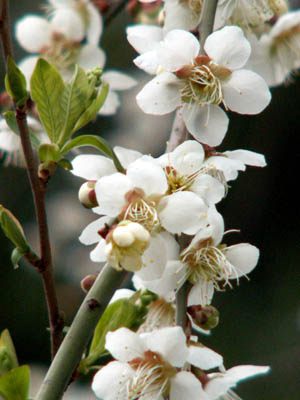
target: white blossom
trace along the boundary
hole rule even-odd
[[[266,84],[260,76],[250,70],[242,69],[250,56],[251,48],[241,29],[237,27],[231,26],[211,34],[207,39],[204,46],[207,56],[199,56],[200,45],[195,36],[184,30],[174,30],[168,33],[164,39],[154,51],[157,55],[153,59],[154,63],[159,62],[158,75],[144,87],[137,97],[137,103],[144,112],[151,114],[161,115],[169,113],[181,105],[183,118],[187,128],[197,140],[215,146],[221,143],[227,130],[228,124],[228,118],[226,114],[218,105],[223,104],[225,108],[243,114],[258,114],[269,104],[271,96]],[[149,53],[145,52],[136,61],[140,66],[145,65],[149,66]]]
[[[170,400],[182,400],[183,395],[191,399],[208,400],[209,398],[203,389],[201,382],[190,372],[180,370],[186,363],[190,363],[199,368],[214,368],[222,364],[222,357],[211,350],[197,344],[191,344],[187,345],[185,336],[181,327],[168,327],[144,334],[139,335],[126,328],[121,328],[114,332],[107,333],[105,346],[116,360],[101,369],[95,376],[92,384],[92,388],[97,396],[104,400],[127,400],[137,398],[150,400],[161,399],[168,394]]]

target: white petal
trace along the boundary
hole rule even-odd
[[[165,70],[173,72],[188,64],[191,64],[195,57],[199,55],[200,46],[199,42],[195,36],[191,33],[187,31],[183,30],[175,29],[168,33],[158,49],[158,55],[160,62],[160,64]]]
[[[160,65],[159,58],[157,50],[152,50],[140,55],[133,60],[135,65],[139,68],[150,74],[155,75]]]
[[[187,128],[192,135],[199,141],[211,146],[215,146],[219,145],[222,141],[227,131],[229,120],[225,112],[218,106],[213,105],[211,106],[200,106],[196,103],[190,104],[185,103],[183,107],[182,115]]]
[[[173,234],[178,233],[194,234],[202,227],[206,224],[207,212],[207,207],[203,201],[198,196],[191,192],[183,191],[185,192],[176,192],[171,195],[164,197],[159,204],[159,216],[162,226],[168,231]]]
[[[195,29],[199,23],[200,16],[196,13],[192,12],[192,11],[187,3],[178,1],[170,0],[165,0],[164,11],[165,15],[164,24],[164,32],[168,32],[174,29],[182,29],[188,31]]]
[[[249,273],[254,269],[257,264],[259,256],[259,249],[252,245],[247,243],[239,244],[227,247],[224,251],[225,255],[228,260],[234,267],[236,272],[229,278],[234,279]]]
[[[216,179],[206,174],[199,174],[195,179],[189,190],[195,193],[205,201],[209,205],[216,204],[224,197],[225,191],[224,185]]]
[[[126,362],[130,361],[135,358],[143,357],[146,347],[143,342],[140,338],[138,334],[126,328],[120,328],[113,332],[108,332],[106,336],[105,344],[105,348],[111,353],[113,357],[120,361]]]
[[[98,231],[104,228],[105,224],[110,222],[111,218],[106,216],[98,219],[90,223],[82,232],[79,238],[80,242],[86,245],[90,245],[94,243],[98,242],[103,239],[101,237],[98,233]]]
[[[188,349],[186,343],[186,337],[181,327],[169,327],[153,331],[150,335],[148,335],[144,338],[147,348],[154,352],[158,352],[164,359],[171,364],[176,367],[182,367],[186,361],[188,354]]]
[[[257,153],[252,151],[244,150],[238,149],[240,150],[229,151],[222,153],[232,159],[241,161],[247,165],[259,167],[263,167],[267,166],[265,158],[263,154]]]
[[[97,180],[104,176],[113,174],[117,171],[111,159],[108,159],[107,157],[96,155],[92,155],[82,154],[77,156],[72,160],[72,164],[73,168],[70,172],[74,175],[78,176],[87,180]]]
[[[27,83],[27,89],[30,90],[30,80],[35,67],[38,60],[38,57],[25,57],[18,65],[19,67],[25,76]]]
[[[264,110],[270,102],[271,98],[271,94],[265,81],[257,74],[249,70],[239,70],[233,72],[228,81],[223,86],[224,102],[230,110],[243,114],[257,114]]]
[[[50,22],[53,31],[64,35],[66,39],[75,42],[80,42],[84,37],[84,32],[85,30],[83,21],[78,12],[71,8],[59,8],[55,13],[53,17]]]
[[[138,94],[136,98],[137,102],[139,106],[145,113],[157,115],[162,115],[167,114],[175,110],[177,106],[179,106],[181,99],[179,88],[180,80],[174,75],[168,72],[162,72],[148,83],[144,87]]]
[[[105,82],[109,83],[109,85],[110,89],[117,90],[124,90],[129,89],[133,87],[137,84],[137,81],[126,74],[121,72],[117,71],[110,70],[110,71],[104,73],[101,77],[101,79]]]
[[[212,281],[207,281],[203,279],[200,279],[197,284],[193,285],[193,286],[189,294],[188,300],[188,304],[189,306],[194,305],[201,305],[203,306],[211,304],[211,301],[213,297],[214,291],[214,289]]]
[[[143,258],[143,268],[135,273],[142,279],[146,281],[161,278],[164,271],[165,266],[167,262],[167,256],[166,243],[161,235],[152,236],[150,242],[149,246],[144,253]]]
[[[110,301],[110,304],[117,301],[118,300],[123,299],[127,299],[134,295],[136,293],[135,291],[130,289],[125,289],[126,288],[122,289],[117,289],[114,294]]]
[[[96,374],[93,379],[92,385],[92,389],[95,393],[98,398],[104,400],[128,400],[127,387],[127,383],[134,375],[134,370],[126,363],[122,363],[117,361],[113,361],[108,364],[99,370]]]
[[[106,57],[104,51],[100,48],[95,45],[91,44],[87,44],[83,46],[82,47],[79,54],[77,58],[77,62],[83,69],[87,70],[92,69],[96,67],[100,67],[101,68],[104,66]]]
[[[5,119],[0,119],[0,149],[10,152],[16,151],[21,149],[21,141],[19,135],[15,134],[8,126],[6,123]]]
[[[170,400],[181,400],[185,399],[194,400],[209,400],[209,398],[206,393],[205,393],[199,380],[190,372],[184,371],[180,371],[182,372],[177,373],[175,377],[171,379],[170,396]]]
[[[181,144],[171,153],[167,155],[170,165],[174,167],[176,171],[183,175],[188,175],[193,173],[197,171],[202,165],[204,158],[204,153],[203,146],[195,140],[187,140]]]
[[[201,369],[207,370],[218,367],[223,364],[223,357],[219,354],[209,348],[197,343],[196,344],[192,344],[188,346],[189,351],[188,362],[192,364]]]
[[[120,173],[115,173],[115,174],[101,178],[96,184],[95,187],[96,195],[99,206],[99,213],[106,214],[110,216],[114,217],[121,213],[122,209],[126,205],[126,201],[125,196],[127,192],[133,189],[132,183],[128,177]]]
[[[104,240],[100,240],[96,247],[91,251],[90,255],[90,259],[94,262],[103,262],[107,261],[106,258],[105,249],[106,245],[106,241],[103,239]]]
[[[250,365],[248,366],[241,366],[235,367],[229,370],[224,374],[215,373],[213,374],[209,374],[210,381],[205,385],[205,390],[212,400],[217,399],[221,396],[225,394],[230,388],[235,387],[238,381],[258,374],[265,373],[269,372],[269,367],[252,366]]]
[[[230,369],[226,371],[226,377],[233,380],[238,381],[246,379],[259,374],[264,374],[269,372],[271,367],[267,366],[246,365],[240,365],[242,366],[237,366]]]
[[[86,34],[88,43],[95,45],[97,45],[101,36],[103,28],[103,23],[101,15],[93,4],[89,3],[87,5],[86,3],[86,8],[88,15],[88,25]]]
[[[51,29],[49,23],[43,18],[36,16],[29,16],[22,19],[17,23],[16,28],[16,37],[21,46],[27,51],[33,53],[38,53],[45,47],[49,46],[51,41]]]
[[[104,104],[98,112],[99,115],[112,115],[116,113],[120,105],[119,95],[115,92],[113,90],[109,90],[106,98]]]
[[[204,47],[207,54],[211,58],[219,64],[227,68],[232,69],[237,69],[243,67],[247,61],[250,55],[251,51],[251,47],[249,41],[245,37],[243,33],[242,29],[236,26],[228,26],[224,28],[209,35],[205,43]]]
[[[131,26],[127,28],[126,33],[127,31],[127,38],[129,42],[134,48],[138,53],[142,54],[146,52],[150,51],[156,48],[161,40],[163,39],[163,33],[162,28],[152,25],[134,25],[136,26]]]
[[[127,170],[127,177],[131,180],[134,187],[139,188],[143,190],[146,196],[157,195],[163,195],[167,191],[168,187],[167,180],[164,171],[160,165],[152,158],[143,156],[143,157],[130,164]]]
[[[119,146],[115,146],[114,149],[115,152],[122,166],[126,169],[128,168],[129,164],[135,161],[143,155],[140,152],[133,150],[125,148]]]
[[[225,177],[226,181],[228,181],[236,179],[238,175],[238,171],[245,171],[246,168],[244,163],[242,161],[233,159],[219,155],[221,156],[213,156],[208,158],[205,162],[205,164],[212,165],[217,169],[223,172]]]

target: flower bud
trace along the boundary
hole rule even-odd
[[[199,305],[195,305],[193,306],[189,306],[187,310],[187,311],[191,317],[196,326],[200,328],[205,330],[209,330],[217,326],[219,322],[219,314],[218,310],[214,307],[210,305],[204,306]]]
[[[94,283],[97,277],[97,274],[91,274],[82,279],[81,283],[81,287],[83,291],[87,293],[90,290]]]
[[[98,206],[98,203],[96,197],[95,189],[95,185],[96,181],[89,181],[81,185],[78,196],[81,203],[84,207],[89,208],[93,208]]]
[[[106,241],[105,254],[110,265],[119,270],[124,269],[131,271],[139,271],[142,267],[142,255],[149,245],[150,235],[148,231],[140,224],[126,220],[120,222],[107,236]]]

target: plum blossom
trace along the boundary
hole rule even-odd
[[[95,188],[97,199],[99,206],[95,211],[100,214],[121,219],[127,219],[142,224],[152,234],[160,232],[162,228],[166,229],[169,233],[181,233],[192,234],[196,233],[198,229],[206,225],[206,215],[207,207],[202,199],[190,192],[177,192],[170,194],[167,192],[168,188],[168,182],[163,168],[150,156],[144,156],[130,164],[127,169],[126,174],[116,173],[102,178],[97,181]]]
[[[230,280],[235,279],[239,280],[240,277],[245,276],[253,270],[257,263],[259,255],[259,250],[253,245],[246,243],[241,243],[236,245],[228,246],[222,243],[224,232],[224,224],[222,216],[211,206],[208,212],[208,226],[200,230],[194,237],[190,243],[180,254],[180,260],[169,260],[165,267],[161,278],[146,281],[137,281],[148,289],[157,294],[169,300],[174,300],[175,293],[187,279],[193,285],[189,293],[188,300],[188,305],[206,305],[210,304],[215,290],[223,290],[226,285],[232,287]],[[151,274],[151,265],[148,269],[148,273]]]
[[[196,37],[187,31],[179,30],[170,31],[160,43],[158,47],[153,44],[150,53],[146,51],[135,61],[140,68],[153,69],[156,64],[158,74],[137,94],[137,103],[143,111],[150,114],[161,115],[170,113],[180,106],[182,110],[183,119],[189,132],[199,141],[214,147],[221,143],[227,130],[229,121],[227,115],[219,106],[223,103],[224,108],[243,114],[258,114],[269,104],[271,97],[269,90],[265,82],[257,73],[241,68],[246,64],[251,52],[251,47],[240,28],[233,26],[228,26],[219,31],[212,33],[205,42],[204,49],[207,55],[203,56],[199,55],[200,45]],[[156,55],[152,60],[152,65],[150,60],[153,50]]]
[[[88,1],[50,1],[51,5],[50,10],[50,14],[49,19],[34,15],[26,16],[17,23],[16,28],[16,37],[21,46],[30,53],[35,53],[36,55],[25,58],[19,65],[25,75],[29,80],[37,60],[38,56],[42,56],[55,65],[63,74],[68,79],[72,73],[72,67],[77,63],[86,69],[90,68],[92,58],[92,67],[103,64],[105,59],[105,54],[98,46],[99,39],[102,32],[102,19],[94,5]],[[86,44],[82,45],[81,42],[86,38]]]
[[[300,10],[289,12],[280,16],[270,30],[262,35],[258,40],[255,36],[250,38],[253,51],[247,65],[263,77],[270,87],[282,84],[290,76],[292,72],[300,67]]]
[[[183,368],[186,363],[190,363],[199,368],[210,369],[223,365],[222,356],[203,346],[186,342],[186,338],[181,327],[169,327],[138,335],[126,328],[121,328],[114,332],[107,332],[105,347],[117,361],[112,361],[96,373],[92,384],[92,388],[98,398],[105,400],[126,400],[138,398],[151,400],[157,399],[161,400],[165,396],[169,395],[169,400],[181,400],[183,395],[196,400],[209,400],[208,396],[204,391],[201,383],[193,373],[179,369]]]

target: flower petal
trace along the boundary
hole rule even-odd
[[[203,279],[200,279],[192,288],[189,294],[188,300],[188,304],[189,306],[196,305],[201,305],[203,306],[211,304],[211,301],[213,297],[214,291],[213,281],[207,281]]]
[[[99,115],[112,115],[116,113],[120,105],[119,95],[114,91],[113,90],[109,90],[107,96],[103,105],[101,108],[98,112]]]
[[[181,100],[179,88],[180,80],[176,76],[171,73],[167,72],[162,72],[148,83],[144,87],[138,94],[136,98],[137,102],[139,106],[145,113],[157,115],[162,115],[167,114],[175,110],[179,105]]]
[[[21,19],[16,25],[16,37],[21,46],[27,51],[33,53],[38,53],[45,47],[49,46],[51,41],[51,29],[49,24],[47,20],[43,18],[36,16],[28,16]]]
[[[182,192],[176,192],[168,196],[166,196],[159,202],[159,216],[162,226],[169,232],[174,234],[179,233],[194,234],[207,223],[207,207],[203,201],[198,196],[191,192],[184,191]]]
[[[122,146],[115,146],[114,148],[114,152],[115,152],[122,166],[126,169],[128,168],[129,164],[135,161],[139,158],[142,157],[142,153],[141,153],[137,151],[121,147]]]
[[[127,328],[120,328],[113,332],[108,332],[106,336],[105,344],[105,348],[111,353],[113,357],[120,361],[125,362],[131,361],[135,358],[142,358],[146,349],[144,342],[140,339],[139,335],[132,331]]]
[[[195,193],[205,201],[207,205],[212,205],[217,203],[224,197],[225,193],[225,187],[221,182],[207,174],[199,174],[195,179],[189,190]]]
[[[143,156],[134,162],[130,164],[127,170],[127,177],[131,180],[134,187],[139,188],[143,190],[146,196],[157,195],[164,195],[168,188],[167,180],[163,169],[155,160],[148,156]]]
[[[86,8],[88,15],[88,23],[86,35],[87,35],[87,42],[93,45],[98,45],[100,37],[102,33],[103,29],[103,23],[101,15],[93,4],[89,3],[86,4]]]
[[[236,26],[227,26],[222,29],[215,32],[208,36],[205,43],[204,48],[208,56],[218,63],[218,64],[230,69],[234,70],[243,67],[247,61],[250,55],[251,51],[251,47],[249,41],[245,37],[243,33],[242,29]]]
[[[96,184],[95,187],[96,195],[99,206],[97,212],[114,217],[118,215],[126,204],[125,196],[127,192],[133,189],[132,183],[130,179],[125,175],[120,173],[115,173],[115,174],[101,178]]]
[[[166,70],[172,72],[177,70],[184,66],[184,65],[191,64],[196,56],[198,56],[200,48],[200,44],[196,37],[191,33],[184,30],[176,29],[169,32],[165,37],[163,42],[161,42],[161,45],[158,49],[158,58],[159,58],[161,67]]]
[[[124,90],[129,89],[133,87],[137,84],[137,81],[128,75],[115,70],[111,70],[106,72],[101,76],[101,79],[105,82],[109,83],[110,89],[117,90]]]
[[[232,276],[230,276],[230,279],[234,279],[245,275],[249,273],[254,269],[257,264],[259,256],[259,249],[251,244],[245,243],[241,243],[239,244],[227,247],[224,251],[224,253],[228,261],[233,265],[236,272],[233,272]]]
[[[106,256],[105,252],[106,242],[104,239],[101,239],[95,248],[91,251],[90,255],[90,259],[94,262],[105,262],[106,260]]]
[[[195,400],[209,400],[209,398],[206,393],[205,393],[199,380],[190,372],[184,371],[180,371],[182,372],[177,373],[175,377],[171,379],[170,396],[170,400],[180,400],[184,399]]]
[[[257,74],[249,70],[239,70],[233,72],[228,81],[223,86],[224,101],[226,105],[230,110],[243,114],[257,114],[264,110],[270,102],[271,98],[271,94],[265,81]]]
[[[188,175],[192,174],[197,171],[202,165],[205,156],[203,148],[201,144],[194,140],[188,140],[177,146],[175,150],[167,155],[167,159],[169,160],[169,164],[174,167],[176,171],[183,175]]]
[[[189,104],[185,103],[183,106],[183,110],[182,112],[184,121],[189,132],[199,141],[203,143],[207,144],[211,146],[215,146],[219,145],[222,141],[226,133],[228,128],[229,120],[225,112],[218,106],[213,105],[211,106],[200,106],[196,103]]]
[[[262,154],[251,151],[238,149],[240,150],[228,151],[224,152],[223,154],[230,158],[234,160],[239,160],[243,162],[244,164],[252,166],[260,167],[264,167],[268,164],[266,164],[265,156]]]
[[[146,344],[147,348],[154,352],[158,352],[164,359],[171,364],[176,367],[182,367],[186,361],[188,354],[188,349],[186,343],[186,337],[181,327],[168,327],[153,331],[150,334],[143,338]]]
[[[87,180],[97,180],[104,176],[110,175],[116,172],[116,169],[111,159],[102,156],[96,155],[81,154],[75,157],[72,162],[73,169],[70,171],[73,175],[78,176]]]
[[[78,12],[71,8],[58,8],[55,12],[50,22],[51,27],[54,32],[64,35],[66,39],[75,42],[80,42],[84,38],[85,30],[84,24],[82,18]]]
[[[163,31],[160,27],[152,25],[146,25],[141,24],[139,25],[131,26],[127,28],[126,33],[127,31],[127,39],[137,52],[141,54],[152,50],[156,48],[161,40],[163,39]]]
[[[111,218],[106,216],[104,216],[90,223],[82,232],[79,238],[80,242],[86,245],[90,245],[100,241],[102,239],[100,235],[98,233],[99,230],[103,229],[106,223],[110,223],[111,222]]]
[[[79,54],[77,58],[77,64],[79,64],[83,69],[87,70],[92,69],[96,67],[100,67],[101,68],[104,66],[106,57],[104,51],[100,48],[95,45],[91,44],[87,44],[83,46],[82,47]]]
[[[119,400],[124,400],[128,399],[127,388],[127,383],[134,375],[134,371],[127,363],[123,363],[116,361],[114,361],[109,363],[97,372],[93,379],[92,385],[92,389],[95,393],[99,399],[108,400],[115,400],[116,398]]]
[[[218,367],[223,364],[223,357],[219,354],[209,348],[204,346],[199,343],[195,343],[188,346],[189,351],[189,355],[187,361],[197,367],[202,369],[207,370]]]

